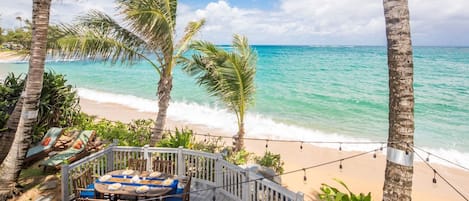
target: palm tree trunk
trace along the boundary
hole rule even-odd
[[[7,122],[7,130],[3,132],[2,133],[0,140],[2,142],[3,142],[1,147],[0,145],[0,164],[2,164],[4,160],[7,156],[13,143],[13,142],[17,128],[21,115],[21,111],[23,104],[23,99],[24,98],[20,97],[15,105],[15,107],[12,113]]]
[[[243,149],[244,147],[244,134],[245,136],[244,122],[240,122],[239,127],[239,129],[237,135],[235,139],[236,139],[235,147],[235,151],[239,151]]]
[[[19,177],[22,168],[23,160],[26,155],[30,142],[33,127],[37,120],[38,108],[43,82],[43,77],[46,53],[47,34],[49,21],[49,16],[51,0],[33,0],[33,21],[31,52],[28,75],[24,92],[23,93],[23,105],[21,109],[21,116],[19,120],[17,130],[14,138],[13,143],[7,156],[0,167],[0,200],[10,195],[15,191],[15,187]],[[17,110],[12,113],[18,112]]]
[[[166,73],[164,69],[158,85],[158,100],[159,98],[158,107],[158,112],[157,117],[154,128],[153,127],[152,132],[150,140],[150,146],[154,146],[162,139],[162,135],[165,124],[167,114],[167,110],[169,105],[170,98],[170,94],[172,89],[172,75],[166,75]]]
[[[383,0],[386,25],[389,77],[389,117],[388,152],[393,149],[399,152],[408,159],[413,159],[413,153],[411,147],[413,145],[414,125],[414,102],[413,79],[413,64],[409,17],[408,0]],[[400,201],[410,201],[411,199],[413,168],[412,160],[408,164],[398,162],[390,157],[389,153],[386,165],[384,186],[383,189],[383,201],[399,200]]]

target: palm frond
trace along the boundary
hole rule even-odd
[[[124,21],[131,27],[132,31],[137,33],[144,38],[152,49],[159,49],[163,54],[165,61],[165,65],[171,63],[174,49],[174,34],[176,19],[177,0],[117,0],[121,12],[124,16]]]
[[[193,21],[189,22],[185,29],[185,33],[184,35],[177,44],[175,49],[177,50],[176,57],[178,57],[183,54],[185,53],[188,48],[190,42],[195,34],[197,34],[202,27],[205,23],[205,19],[202,19],[198,21]]]

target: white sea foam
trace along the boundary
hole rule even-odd
[[[325,142],[371,142],[370,140],[361,138],[356,138],[335,133],[325,133],[321,131],[283,123],[274,121],[270,118],[260,114],[248,113],[245,122],[246,137],[276,139]],[[210,128],[215,128],[234,135],[237,131],[236,117],[228,110],[216,107],[210,107],[191,102],[177,102],[171,102],[167,112],[169,118],[173,120],[184,121],[193,124],[197,124],[204,125]],[[111,103],[123,105],[144,112],[157,112],[157,105],[156,100],[146,99],[130,95],[115,94],[82,88],[78,88],[77,90],[80,97],[96,101],[102,103]],[[469,167],[469,153],[463,153],[455,150],[437,149],[433,149],[424,147],[425,150],[466,167]],[[380,147],[382,144],[342,144],[341,146],[343,151],[369,151]],[[340,144],[334,143],[314,143],[318,146],[333,148],[338,148]],[[432,162],[455,167],[442,160],[437,159],[434,157],[430,157]],[[423,157],[427,157],[427,153],[419,152]],[[384,149],[382,153],[387,153]],[[419,157],[415,156],[416,160]]]

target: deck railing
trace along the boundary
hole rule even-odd
[[[223,160],[221,154],[215,154],[179,148],[160,148],[144,146],[145,147],[133,147],[117,146],[115,143],[110,146],[73,163],[62,165],[61,171],[62,177],[61,187],[62,193],[62,200],[72,200],[74,197],[74,190],[71,184],[71,175],[91,167],[96,175],[101,176],[110,171],[127,168],[127,162],[129,158],[147,159],[147,170],[151,169],[152,161],[157,158],[160,160],[172,160],[174,165],[168,172],[172,174],[182,176],[191,173],[194,182],[200,183],[210,187],[216,200],[218,195],[223,195],[223,199],[229,198],[235,201],[303,201],[303,193],[299,192],[295,193],[277,184],[266,179],[260,179],[261,177],[240,167]],[[206,198],[211,201],[214,198]]]

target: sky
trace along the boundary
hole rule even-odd
[[[176,30],[179,35],[183,33],[184,27],[188,22],[203,18],[207,21],[198,38],[220,44],[230,44],[234,33],[245,35],[249,38],[250,44],[293,45],[386,45],[386,39],[382,0],[180,0],[178,4],[177,26]],[[411,31],[413,45],[426,46],[469,46],[469,0],[409,0]],[[82,15],[91,9],[101,10],[111,15],[116,15],[114,0],[53,0],[51,11],[51,23],[69,23],[77,16]],[[23,18],[31,18],[32,0],[0,0],[0,26],[6,28],[14,28],[19,26],[19,22],[15,19],[18,15]]]

